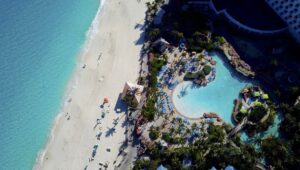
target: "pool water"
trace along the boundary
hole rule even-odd
[[[228,67],[232,67],[227,63],[225,63],[217,53],[213,53],[209,55],[217,62],[216,67],[216,78],[206,86],[198,87],[199,86],[194,86],[192,82],[184,82],[180,84],[174,89],[172,98],[177,111],[183,115],[190,118],[198,118],[202,116],[206,112],[214,112],[218,114],[226,123],[232,124],[231,117],[232,110],[234,106],[234,99],[238,98],[239,92],[242,88],[253,83],[251,80],[241,77],[236,71]]]
[[[192,82],[183,82],[176,86],[174,90],[172,95],[173,103],[177,111],[184,116],[190,118],[200,118],[206,112],[215,112],[228,124],[234,125],[233,124],[231,116],[234,105],[234,99],[238,98],[240,90],[246,86],[257,84],[254,81],[241,76],[238,72],[232,69],[232,67],[221,58],[220,54],[216,53],[211,53],[210,56],[217,62],[216,67],[216,78],[206,86],[202,87],[195,86]],[[275,117],[274,123],[265,132],[261,132],[256,135],[256,137],[263,138],[270,135],[277,137],[279,135],[278,130],[281,120],[281,115],[279,112]],[[243,141],[251,143],[252,139],[250,139],[243,131],[241,134],[241,138]]]

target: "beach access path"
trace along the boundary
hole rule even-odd
[[[146,8],[145,1],[129,0],[106,0],[102,9],[96,18],[98,23],[93,25],[93,31],[87,41],[86,46],[80,55],[78,60],[78,64],[73,77],[69,86],[73,87],[67,95],[68,97],[60,112],[56,122],[51,131],[53,137],[49,136],[49,140],[44,150],[40,155],[34,169],[52,170],[57,169],[63,170],[94,169],[104,168],[98,164],[103,164],[108,163],[108,169],[115,169],[113,163],[116,159],[120,148],[125,139],[125,117],[122,103],[118,101],[121,92],[126,81],[135,82],[137,81],[140,65],[140,52],[143,42],[143,32],[142,28],[144,21]],[[110,111],[101,119],[101,115],[104,109],[100,108],[104,97],[109,97],[110,107],[106,104],[105,109]],[[115,127],[113,123],[117,118],[119,122]],[[107,135],[112,128],[115,128],[112,134]],[[102,132],[100,140],[95,136]],[[121,113],[117,113],[116,109],[121,109]],[[95,149],[94,156],[92,156]]]

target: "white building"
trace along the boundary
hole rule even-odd
[[[291,33],[296,40],[300,43],[300,0],[266,0],[266,1],[273,10],[285,21],[288,26]]]

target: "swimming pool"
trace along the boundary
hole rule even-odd
[[[242,88],[253,83],[250,79],[243,78],[234,70],[233,70],[229,64],[224,62],[221,57],[218,53],[213,53],[209,55],[217,62],[216,67],[216,77],[214,81],[210,82],[207,86],[203,87],[195,87],[192,82],[182,82],[174,89],[172,97],[174,105],[177,111],[183,115],[190,118],[198,118],[202,116],[206,112],[215,112],[227,123],[232,124],[231,117],[232,110],[234,106],[234,99],[238,98],[239,92]]]
[[[238,98],[240,90],[246,86],[257,84],[253,81],[249,79],[245,78],[240,75],[236,71],[232,69],[230,65],[224,61],[218,53],[213,53],[209,55],[217,62],[216,67],[216,77],[214,81],[210,82],[207,86],[203,87],[198,87],[194,86],[192,82],[183,82],[176,86],[173,92],[172,99],[174,105],[177,111],[184,116],[190,118],[198,118],[202,116],[206,112],[214,112],[218,114],[226,123],[233,125],[231,117],[232,112],[234,105],[234,99]],[[282,119],[280,113],[277,113],[274,121],[273,125],[269,127],[266,131],[258,133],[255,137],[263,138],[270,135],[277,137],[279,135],[278,130],[280,123]],[[251,139],[243,132],[241,134],[241,139],[246,142],[251,143]]]

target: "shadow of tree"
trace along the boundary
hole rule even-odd
[[[118,114],[124,112],[125,112],[125,115],[128,111],[128,107],[126,103],[121,99],[121,93],[120,93],[114,109],[114,111]]]
[[[145,31],[143,31],[140,35],[138,39],[138,40],[135,41],[135,45],[143,45],[145,40]]]
[[[116,133],[116,129],[113,127],[111,128],[107,128],[108,130],[106,132],[106,137],[113,136],[114,133]]]
[[[129,120],[127,114],[123,122],[122,121],[122,125],[121,125],[123,128],[128,126],[129,124]]]

